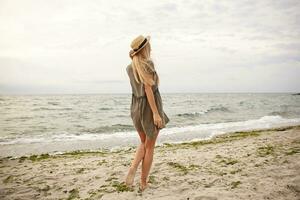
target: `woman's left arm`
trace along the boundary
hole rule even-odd
[[[159,127],[163,126],[162,125],[162,120],[160,116],[157,108],[156,103],[153,92],[152,88],[153,87],[147,84],[144,84],[145,92],[150,106],[153,113],[154,124],[158,126]]]

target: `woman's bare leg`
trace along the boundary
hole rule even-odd
[[[159,130],[152,139],[146,137],[145,146],[145,155],[142,164],[141,182],[141,190],[143,190],[146,188],[147,184],[147,179],[149,174],[153,159],[154,150],[156,139],[158,135]]]
[[[141,142],[137,148],[136,150],[134,159],[133,159],[127,175],[126,180],[125,182],[127,186],[132,186],[132,185],[134,181],[134,177],[137,169],[141,161],[144,157],[145,151],[145,141],[146,137],[145,133],[141,132],[138,132],[141,140]]]

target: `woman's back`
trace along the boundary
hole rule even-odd
[[[133,70],[132,63],[128,65],[126,69],[128,75],[130,79],[131,89],[132,87],[132,93],[137,97],[145,96],[146,95],[145,92],[144,84],[140,82],[139,84],[135,79]],[[157,73],[156,73],[153,62],[150,60],[146,62],[148,62],[151,68],[150,69],[148,65],[146,68],[145,68],[147,72],[148,73],[153,75],[153,79],[155,80],[155,84],[152,86],[152,90],[155,91],[158,89]]]

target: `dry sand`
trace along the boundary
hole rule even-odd
[[[149,180],[150,187],[141,193],[138,189],[138,184],[140,172],[140,167],[136,175],[134,190],[130,190],[123,184],[130,162],[134,155],[134,148],[111,153],[105,152],[72,152],[59,155],[34,155],[30,157],[12,158],[0,158],[0,199],[108,199],[112,200],[133,199],[186,199],[194,200],[239,199],[261,199],[292,200],[300,199],[300,126],[269,130],[231,133],[217,137],[211,140],[178,144],[167,144],[156,147]]]

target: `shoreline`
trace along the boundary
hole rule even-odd
[[[72,151],[81,150],[91,151],[96,150],[107,149],[111,150],[116,149],[125,148],[129,146],[136,146],[139,142],[139,138],[136,131],[120,131],[112,133],[98,134],[82,133],[84,134],[69,133],[67,132],[63,134],[52,134],[36,136],[26,136],[0,140],[0,157],[5,157],[10,156],[14,157],[27,156],[33,154],[49,154]],[[290,126],[300,125],[300,118],[284,118],[278,115],[270,115],[252,119],[229,122],[207,123],[195,125],[189,125],[174,127],[167,127],[161,131],[158,138],[156,144],[161,145],[164,143],[177,143],[209,139],[217,135],[218,135],[240,131],[250,131],[258,129],[275,128]]]
[[[150,187],[142,193],[138,191],[138,184],[140,172],[140,166],[138,169],[133,190],[125,186],[123,182],[136,148],[131,146],[113,151],[70,151],[59,154],[38,154],[18,157],[14,158],[10,156],[0,158],[1,179],[0,194],[1,199],[104,199],[190,199],[201,200],[208,199],[212,200],[221,199],[298,199],[300,192],[300,125],[275,128],[259,129],[248,131],[241,131],[226,133],[214,136],[210,139],[177,143],[164,143],[155,147],[154,159],[149,178]]]
[[[49,157],[58,155],[66,155],[71,154],[75,155],[76,153],[81,154],[93,154],[101,153],[99,154],[106,153],[112,153],[131,150],[131,149],[135,149],[136,145],[129,145],[125,146],[117,147],[111,149],[109,148],[101,148],[84,150],[80,150],[62,151],[61,152],[57,151],[47,153],[31,154],[24,155],[20,156],[0,156],[0,160],[3,159],[9,159],[28,158],[32,156],[35,157],[42,156]],[[189,141],[169,142],[165,142],[160,144],[156,144],[155,147],[156,148],[167,146],[174,146],[179,145],[179,146],[183,144],[199,142],[202,143],[208,143],[212,142],[217,139],[229,136],[233,134],[242,133],[260,132],[277,131],[282,131],[292,129],[298,127],[300,127],[300,125],[289,125],[287,126],[278,127],[272,128],[262,128],[254,129],[243,131],[236,131],[228,132],[216,135],[213,136],[207,139],[196,139]]]

